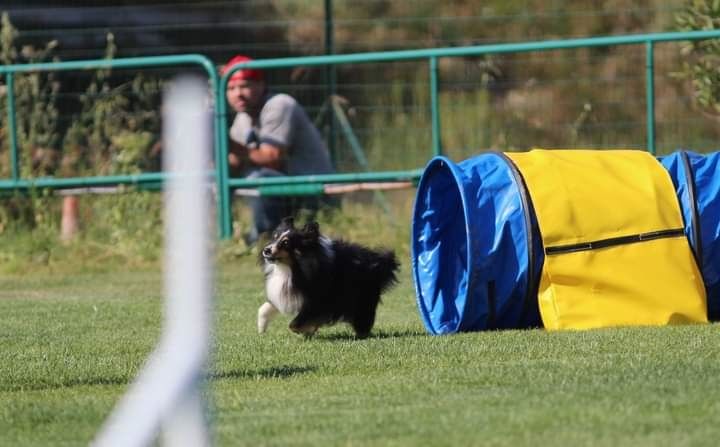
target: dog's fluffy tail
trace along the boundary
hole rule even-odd
[[[382,292],[385,291],[397,283],[397,278],[396,273],[400,266],[396,258],[394,251],[390,250],[382,250],[377,253],[377,256],[374,271]]]
[[[396,272],[400,266],[396,258],[394,251],[386,249],[375,250],[356,244],[350,243],[340,240],[334,240],[333,247],[335,262],[343,266],[344,274],[347,275],[346,281],[354,282],[365,287],[370,287],[377,290],[381,293],[388,289],[397,282]]]

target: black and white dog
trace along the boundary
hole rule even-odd
[[[399,265],[392,250],[375,251],[359,245],[339,240],[332,240],[320,234],[318,223],[310,222],[301,229],[296,228],[292,218],[286,218],[273,233],[271,242],[262,249],[260,260],[264,268],[267,301],[258,310],[258,332],[265,332],[271,320],[278,312],[295,316],[288,327],[294,332],[306,335],[313,335],[319,327],[343,321],[350,324],[359,338],[367,337],[375,323],[376,310],[381,294],[397,281],[395,274]]]

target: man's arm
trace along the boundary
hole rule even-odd
[[[254,164],[259,166],[266,167],[277,170],[282,170],[282,150],[278,147],[272,144],[263,142],[257,149],[247,151],[248,159]]]
[[[244,168],[251,164],[262,167],[266,167],[277,170],[281,170],[282,166],[282,150],[278,147],[269,143],[262,143],[256,148],[252,149],[231,139],[228,151],[228,165],[234,170],[239,170]]]

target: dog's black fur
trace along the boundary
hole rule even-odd
[[[317,222],[309,222],[301,229],[295,228],[292,218],[286,218],[273,233],[271,242],[265,246],[260,255],[265,268],[267,299],[265,316],[271,316],[279,310],[284,313],[296,314],[289,327],[293,332],[311,335],[321,326],[331,325],[341,321],[349,323],[358,337],[363,338],[369,335],[375,322],[376,310],[382,293],[397,282],[396,272],[399,267],[394,252],[389,250],[375,251],[360,245],[340,240],[331,240],[320,234]],[[270,320],[262,321],[263,307],[259,311],[258,327],[262,333]]]

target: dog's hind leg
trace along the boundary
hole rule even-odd
[[[258,332],[261,334],[265,332],[272,319],[279,313],[278,309],[274,305],[269,302],[265,302],[259,307],[258,312],[258,317],[257,322]]]
[[[376,314],[377,305],[379,301],[379,292],[378,294],[378,298],[370,301],[355,309],[355,314],[350,322],[350,323],[358,338],[365,338],[369,336],[374,325]]]
[[[374,316],[370,319],[361,320],[357,318],[351,322],[351,325],[356,334],[356,338],[362,339],[367,338],[370,334],[371,331],[374,324]]]

